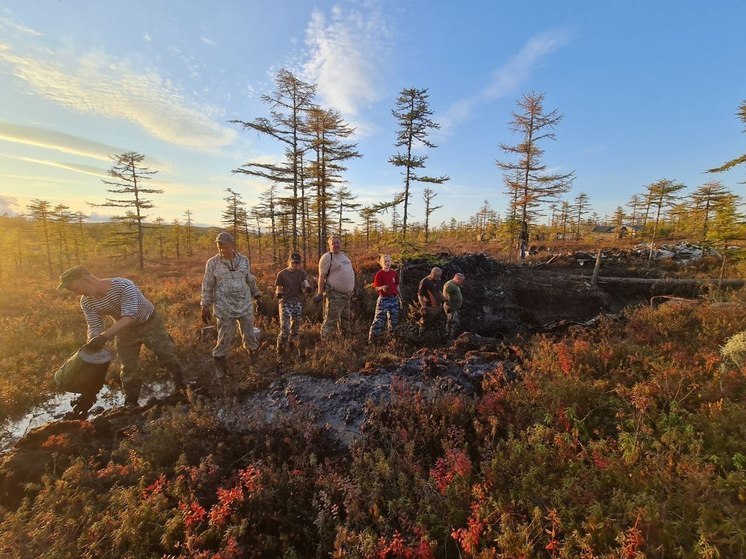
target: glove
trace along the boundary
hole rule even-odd
[[[203,306],[201,308],[201,318],[204,324],[208,324],[211,318],[211,311],[209,307]]]
[[[99,334],[101,335],[96,336],[89,341],[84,347],[89,350],[93,351],[97,351],[104,347],[104,346],[108,340],[103,334]]]
[[[312,298],[312,302],[315,304],[318,304],[322,302],[323,298],[323,296],[319,294],[317,294]]]

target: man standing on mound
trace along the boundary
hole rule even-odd
[[[251,355],[260,347],[254,333],[253,323],[254,311],[254,298],[259,298],[260,292],[246,256],[236,252],[234,238],[230,233],[222,232],[215,237],[218,253],[207,261],[202,284],[201,301],[201,317],[204,323],[209,323],[213,312],[217,320],[218,339],[212,353],[215,363],[215,375],[219,378],[226,374],[226,358],[230,350],[231,344],[236,335],[236,326],[238,325],[243,347]]]
[[[137,406],[142,383],[139,372],[139,355],[142,344],[154,352],[160,365],[169,371],[179,393],[185,390],[182,368],[175,354],[175,346],[153,304],[145,298],[137,286],[129,279],[118,277],[106,279],[99,279],[82,266],[75,266],[61,274],[58,290],[65,289],[81,295],[80,304],[87,323],[89,340],[85,347],[93,351],[99,350],[111,339],[115,339],[115,348],[121,365],[120,378],[125,397],[125,406]],[[107,329],[104,319],[108,315],[114,322]]]

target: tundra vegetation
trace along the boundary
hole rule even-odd
[[[694,301],[640,306],[600,320],[593,328],[575,327],[563,332],[504,338],[499,346],[519,363],[511,382],[500,358],[484,376],[475,395],[448,392],[427,396],[403,380],[392,382],[390,402],[368,405],[362,435],[347,448],[300,413],[273,424],[257,423],[237,432],[227,429],[201,401],[151,410],[100,445],[80,444],[80,436],[64,432],[39,443],[52,457],[40,478],[25,486],[23,499],[4,499],[0,511],[0,556],[12,558],[51,557],[589,557],[737,557],[746,553],[745,487],[746,483],[746,390],[742,334],[746,327],[744,292],[712,293]],[[81,344],[85,326],[75,298],[55,292],[43,259],[4,276],[0,320],[3,417],[15,417],[54,391],[50,373]],[[204,257],[211,253],[212,234],[196,229],[195,257],[146,263],[146,271],[139,271],[137,253],[124,260],[90,257],[85,260],[102,275],[127,275],[138,283],[161,311],[192,375],[209,375],[208,347],[198,344],[198,298]],[[360,316],[353,335],[332,352],[315,346],[319,319],[311,307],[301,331],[307,354],[279,364],[267,344],[256,362],[236,370],[224,390],[239,396],[263,389],[289,371],[334,378],[408,357],[420,348],[408,343],[392,343],[379,350],[364,345],[369,316]],[[348,240],[360,276],[372,275],[376,260],[363,235]],[[269,293],[276,266],[267,250],[255,266],[263,292]],[[277,331],[273,302],[265,295],[258,324],[271,338]],[[456,252],[488,246],[442,235],[437,249]],[[721,262],[712,259],[688,274],[717,274]],[[420,354],[434,361],[452,349],[438,345]],[[160,373],[148,354],[143,368],[152,382]],[[744,276],[733,258],[727,276]],[[93,423],[81,422],[78,434],[95,429]]]
[[[96,433],[96,421],[76,422],[39,442],[36,463],[43,473],[14,492],[0,486],[0,556],[11,558],[194,558],[294,557],[379,558],[410,557],[541,558],[746,557],[746,362],[744,344],[746,293],[712,288],[693,300],[639,305],[589,325],[533,334],[503,335],[493,344],[494,366],[484,374],[474,395],[447,390],[427,395],[405,380],[392,381],[387,402],[367,404],[362,434],[347,448],[300,410],[273,423],[250,422],[241,430],[229,430],[200,398],[186,404],[154,406],[114,433]],[[238,249],[250,257],[264,294],[257,323],[269,338],[255,361],[236,368],[221,390],[238,398],[265,388],[290,371],[334,379],[359,370],[369,372],[417,353],[424,361],[423,375],[457,349],[439,345],[423,349],[411,341],[395,341],[380,349],[365,346],[374,295],[362,294],[352,335],[331,350],[318,345],[318,309],[308,307],[301,333],[304,351],[279,362],[269,348],[278,325],[271,281],[291,250],[301,249],[310,272],[330,233],[341,234],[363,284],[371,279],[377,252],[391,252],[402,264],[417,258],[438,265],[441,253],[488,252],[501,261],[513,260],[518,222],[530,222],[535,265],[547,254],[645,243],[650,246],[690,239],[719,252],[686,272],[700,277],[743,278],[741,199],[717,181],[705,182],[690,196],[675,178],[656,178],[610,217],[598,216],[584,193],[565,200],[574,173],[549,173],[541,140],[552,139],[561,114],[543,109],[544,94],[529,94],[519,102],[511,126],[518,143],[500,146],[506,159],[498,163],[512,199],[505,218],[487,202],[464,222],[434,213],[435,188],[447,179],[412,175],[425,162],[407,150],[390,161],[405,170],[404,190],[388,202],[358,208],[352,196],[343,193],[345,162],[360,155],[341,116],[313,104],[315,88],[282,70],[267,101],[271,116],[234,122],[284,144],[286,157],[278,164],[247,162],[234,172],[267,179],[269,185],[257,205],[247,208],[239,193],[229,189],[222,223],[236,233]],[[76,298],[54,291],[56,273],[82,262],[101,277],[130,276],[159,309],[193,379],[209,377],[209,349],[199,343],[199,288],[205,259],[214,252],[215,228],[195,228],[190,211],[172,223],[139,212],[155,206],[139,194],[160,194],[157,184],[142,190],[143,154],[131,152],[114,157],[109,193],[125,195],[102,203],[128,209],[126,215],[104,224],[87,223],[85,215],[37,198],[22,217],[0,216],[0,419],[13,419],[54,393],[51,373],[82,344],[85,327]],[[427,90],[404,89],[393,116],[406,121],[406,96],[419,103],[428,128]],[[426,223],[411,220],[412,181],[425,182]],[[642,275],[675,274],[675,264],[659,265],[651,256],[637,264]],[[433,144],[402,127],[399,147]],[[151,355],[143,353],[145,382],[160,375]],[[710,171],[716,173],[742,168],[742,155]],[[357,209],[364,227],[354,228],[348,215]]]

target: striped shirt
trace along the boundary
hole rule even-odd
[[[81,296],[80,302],[88,327],[88,339],[95,337],[107,329],[103,319],[104,316],[109,316],[116,321],[125,316],[133,317],[136,325],[144,323],[151,315],[154,310],[153,304],[145,298],[139,289],[132,281],[125,278],[111,278],[111,286],[103,298],[95,298],[85,295]]]

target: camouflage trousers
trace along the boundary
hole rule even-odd
[[[338,322],[342,334],[350,333],[350,327],[351,317],[350,304],[351,294],[345,294],[332,290],[326,292],[324,300],[324,319],[321,329],[321,338],[324,339],[330,336],[337,328]]]
[[[446,332],[448,336],[449,340],[453,340],[460,325],[460,309],[451,309],[447,303],[444,304],[444,309],[446,316]]]
[[[259,345],[254,333],[253,320],[253,312],[236,318],[224,318],[216,317],[217,324],[218,338],[215,346],[212,351],[213,357],[223,357],[227,356],[238,331],[241,336],[244,349],[252,351],[258,349]]]
[[[115,336],[115,348],[121,364],[120,377],[123,389],[127,398],[137,399],[142,384],[139,372],[139,358],[141,347],[143,344],[156,355],[159,365],[169,371],[176,385],[183,385],[183,376],[181,364],[175,354],[176,348],[172,339],[165,329],[163,321],[159,315],[154,311],[145,323],[128,327]]]
[[[279,308],[280,331],[277,338],[277,347],[281,348],[287,341],[296,339],[298,336],[300,325],[302,309],[302,301],[294,300],[287,301],[283,299],[280,301]]]
[[[390,333],[395,333],[398,324],[399,304],[399,300],[397,296],[385,297],[379,296],[376,303],[374,319],[369,331],[369,339],[380,336],[388,321],[388,329]]]

